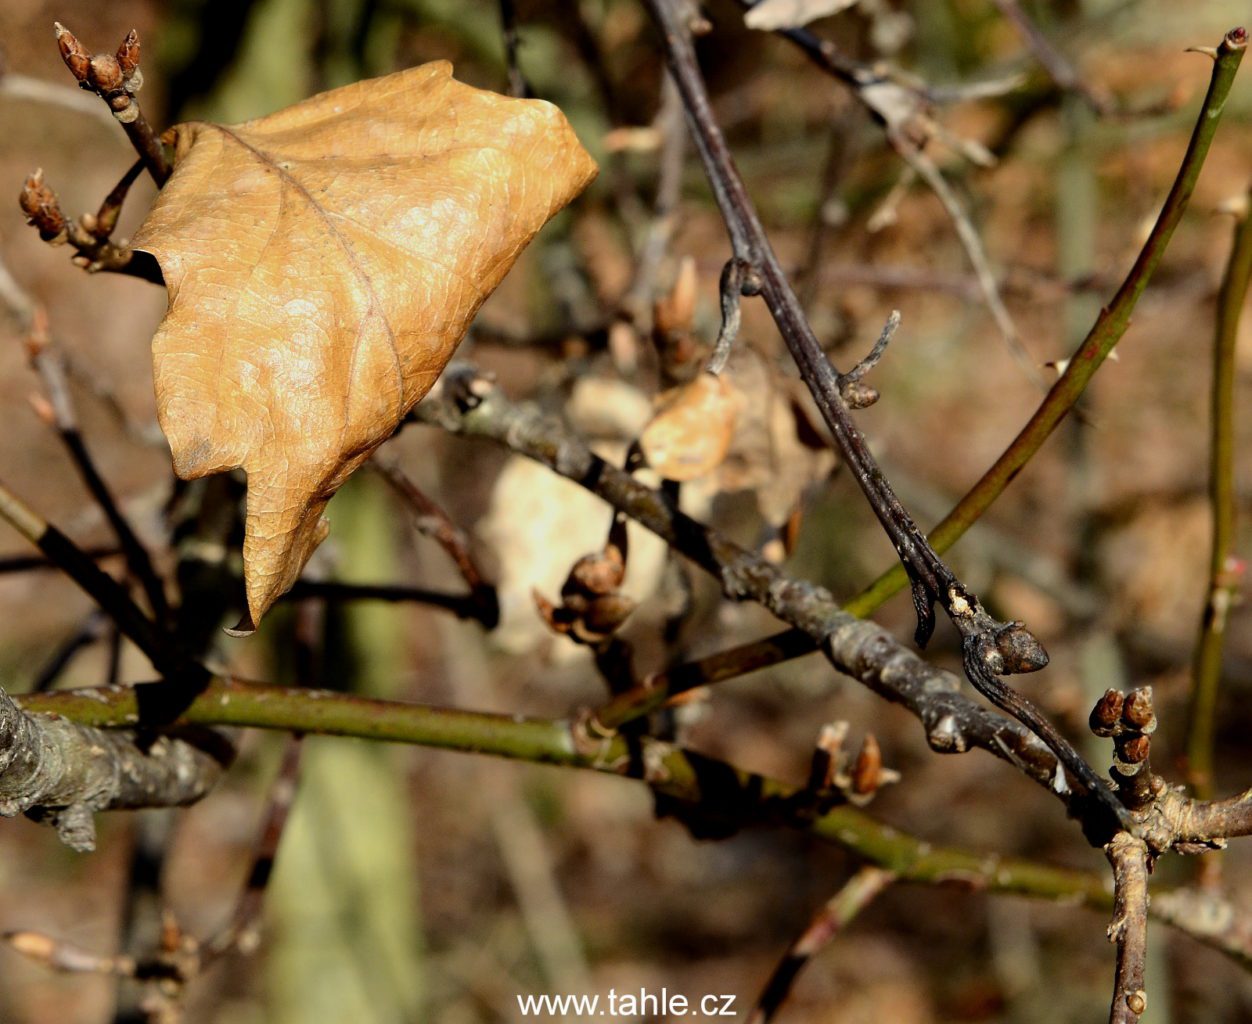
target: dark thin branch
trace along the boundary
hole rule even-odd
[[[47,333],[46,316],[37,310],[27,347],[32,367],[39,374],[46,392],[54,426],[85,486],[103,513],[117,539],[131,575],[140,585],[159,624],[170,624],[170,609],[163,584],[145,547],[118,506],[111,489],[98,470],[79,427],[65,370],[64,358]]]
[[[162,675],[171,680],[178,680],[188,688],[184,696],[207,678],[204,669],[189,658],[170,636],[153,623],[134,602],[124,587],[97,567],[92,559],[69,538],[39,516],[0,482],[0,516],[39,549],[96,602],[109,616],[124,635],[138,646]]]
[[[637,688],[621,694],[594,712],[594,720],[601,729],[611,731],[660,709],[673,698],[694,689],[730,679],[816,651],[818,647],[808,633],[798,629],[790,629],[762,639],[676,666],[649,677]]]
[[[526,98],[534,95],[520,68],[518,57],[519,39],[516,11],[513,0],[499,0],[499,5],[510,95],[517,98]]]
[[[645,0],[662,33],[667,60],[687,111],[689,125],[729,232],[735,257],[749,263],[761,277],[761,294],[849,468],[893,544],[911,581],[918,624],[914,639],[923,647],[934,631],[934,603],[939,603],[963,636],[969,681],[1003,708],[1017,714],[1030,709],[1020,720],[1036,729],[1044,719],[1021,696],[1005,699],[1006,684],[987,685],[993,676],[1038,670],[1047,662],[1046,651],[1021,623],[1000,623],[987,613],[977,598],[940,559],[897,498],[850,415],[839,388],[839,376],[814,335],[772,249],[713,114],[688,31],[670,0]],[[1050,728],[1037,732],[1085,789],[1119,818],[1123,813],[1096,774],[1072,746]]]
[[[314,599],[341,601],[374,600],[395,603],[408,602],[425,604],[452,612],[459,618],[476,620],[486,625],[480,603],[471,595],[458,595],[422,588],[399,585],[370,584],[300,579],[281,598],[286,601],[300,601]]]

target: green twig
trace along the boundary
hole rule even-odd
[[[640,779],[678,805],[714,813],[733,827],[755,824],[785,825],[835,844],[906,882],[960,885],[985,891],[1053,900],[1108,911],[1114,900],[1105,880],[1095,873],[1054,867],[1023,859],[934,845],[881,823],[853,806],[822,807],[821,795],[649,738],[593,735],[586,723],[475,712],[361,697],[336,691],[258,685],[217,677],[184,708],[180,724],[250,727],[405,743],[582,769]],[[25,694],[14,698],[26,713],[55,714],[81,725],[104,728],[136,726],[150,692],[158,692],[163,683]],[[1210,893],[1203,913],[1172,903],[1159,917],[1252,969],[1252,954],[1241,936],[1211,926],[1214,919],[1234,912]]]
[[[1030,420],[988,471],[927,536],[936,552],[946,552],[984,513],[1034,455],[1080,398],[1094,374],[1127,330],[1133,310],[1156,269],[1193,192],[1247,44],[1247,31],[1238,27],[1227,33],[1215,54],[1211,81],[1182,164],[1154,227],[1127,276],[1110,303],[1101,312],[1092,328]],[[896,565],[845,605],[847,612],[864,617],[909,583],[903,567]]]
[[[248,727],[406,743],[643,778],[652,788],[686,805],[710,805],[739,824],[768,823],[798,827],[840,845],[908,881],[963,883],[995,891],[1076,900],[1101,909],[1111,905],[1111,897],[1099,876],[1014,859],[937,847],[882,825],[854,807],[840,806],[826,811],[809,791],[647,737],[597,736],[576,722],[477,712],[361,697],[336,691],[266,686],[217,677],[185,708],[179,723]],[[14,698],[25,712],[58,714],[81,725],[97,727],[133,727],[140,722],[148,691],[163,682],[21,695]]]
[[[1241,580],[1242,564],[1234,555],[1237,500],[1234,485],[1234,416],[1235,352],[1240,318],[1252,273],[1252,214],[1245,210],[1235,230],[1233,247],[1218,298],[1211,403],[1210,488],[1212,532],[1208,590],[1194,659],[1187,739],[1188,777],[1197,798],[1210,799],[1213,795],[1213,742],[1215,709],[1220,681],[1227,615]]]

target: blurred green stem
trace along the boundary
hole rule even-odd
[[[1213,794],[1213,742],[1215,709],[1220,681],[1228,613],[1241,581],[1242,565],[1234,555],[1237,501],[1234,484],[1234,416],[1235,352],[1240,319],[1252,272],[1252,214],[1245,208],[1234,232],[1234,243],[1218,297],[1211,402],[1210,493],[1212,520],[1212,535],[1208,590],[1194,659],[1187,739],[1188,775],[1197,798],[1210,799]],[[1252,190],[1245,201],[1252,205]]]
[[[1226,35],[1216,53],[1211,81],[1182,164],[1157,221],[1130,271],[1109,305],[1105,307],[1059,378],[1023,429],[988,471],[928,535],[931,546],[941,554],[950,548],[984,513],[1035,454],[1081,397],[1093,375],[1127,330],[1133,310],[1151,278],[1192,195],[1246,46],[1246,32],[1237,28]],[[903,567],[897,565],[844,605],[847,612],[864,617],[908,584]]]

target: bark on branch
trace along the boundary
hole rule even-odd
[[[53,824],[63,842],[80,852],[94,849],[95,832],[92,814],[99,810],[184,805],[200,799],[214,787],[234,752],[222,736],[205,729],[190,735],[161,735],[142,740],[134,730],[110,731],[80,725],[59,716],[26,712],[0,689],[0,815],[25,815]]]
[[[724,593],[733,600],[755,600],[787,623],[804,631],[819,644],[835,668],[911,711],[922,722],[930,747],[940,753],[959,753],[978,746],[1007,761],[1061,798],[1072,815],[1081,819],[1091,841],[1102,846],[1120,826],[1080,781],[1069,775],[1051,750],[1024,726],[981,705],[964,693],[957,676],[930,665],[878,626],[843,611],[825,589],[786,577],[772,564],[674,508],[664,495],[600,459],[559,421],[544,416],[533,406],[512,404],[496,390],[488,390],[472,368],[462,365],[445,372],[443,385],[414,409],[413,418],[460,435],[487,438],[540,462],[581,485],[661,537],[668,544],[720,580]]]

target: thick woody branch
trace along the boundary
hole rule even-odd
[[[1118,945],[1114,988],[1110,1011],[1110,1024],[1137,1024],[1147,1005],[1144,977],[1147,948],[1147,929],[1149,853],[1145,842],[1126,833],[1119,833],[1105,849],[1113,869],[1114,881],[1114,907],[1113,918],[1108,931],[1109,939]]]
[[[99,810],[182,805],[197,801],[212,789],[231,756],[228,742],[205,730],[198,742],[166,735],[141,743],[134,732],[105,730],[77,724],[65,718],[27,713],[0,689],[0,814],[11,817],[19,813],[54,824],[62,840],[77,851],[94,848],[93,813]]]

